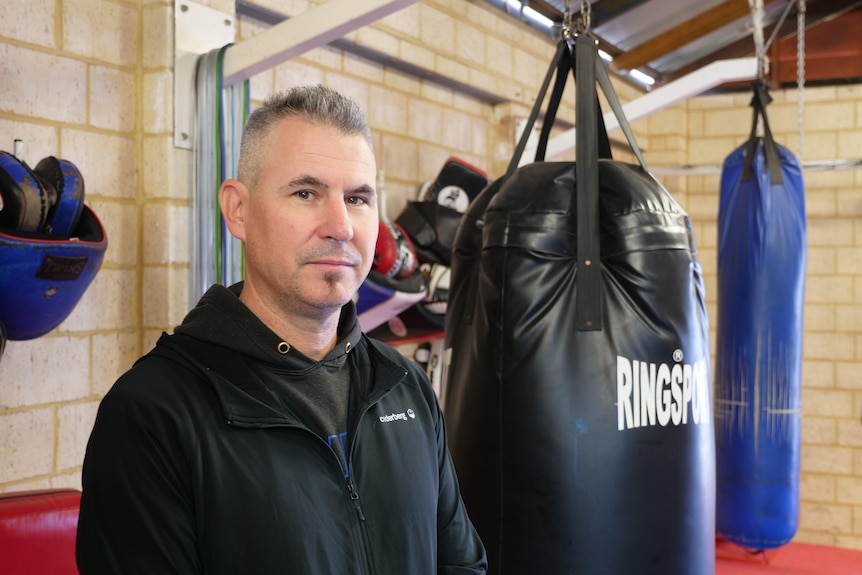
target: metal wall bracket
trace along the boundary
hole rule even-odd
[[[179,148],[192,149],[193,145],[194,114],[196,89],[195,72],[198,58],[200,55],[234,42],[236,31],[236,15],[224,13],[188,0],[175,0],[174,12],[174,145]]]

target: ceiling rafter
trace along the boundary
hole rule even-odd
[[[748,37],[734,42],[717,50],[709,55],[680,68],[673,73],[665,75],[664,80],[668,82],[688,74],[716,60],[738,58],[754,54],[754,46],[752,38]],[[862,0],[820,0],[807,7],[805,20],[807,29],[835,19],[848,12],[862,6]],[[771,57],[774,58],[779,42],[789,37],[795,36],[797,32],[796,10],[793,10],[790,16],[785,20],[777,33],[771,47]],[[772,24],[764,28],[764,36],[769,38],[773,33],[777,24]]]
[[[614,59],[611,67],[615,70],[630,70],[644,66],[700,38],[717,29],[732,23],[752,13],[748,0],[728,0],[723,4],[715,7],[697,16],[649,41],[642,44],[635,49],[621,54]],[[765,5],[778,0],[764,0]]]

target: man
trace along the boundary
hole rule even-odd
[[[154,349],[118,380],[101,404],[86,453],[77,544],[78,565],[82,575],[100,573],[373,575],[470,574],[486,572],[486,554],[463,506],[446,443],[442,416],[424,372],[392,349],[361,334],[352,298],[371,268],[378,224],[375,184],[376,167],[367,122],[356,104],[331,90],[320,86],[298,88],[270,99],[249,116],[242,140],[237,179],[223,182],[218,196],[227,227],[245,244],[246,280],[229,288],[214,285],[171,335],[163,335]]]

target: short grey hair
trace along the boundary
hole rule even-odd
[[[281,120],[298,116],[311,123],[335,128],[344,135],[360,135],[364,137],[373,153],[373,144],[367,118],[364,112],[355,101],[330,88],[319,84],[312,86],[301,86],[270,95],[261,106],[257,108],[248,116],[242,135],[237,173],[237,178],[251,189],[255,188],[260,167],[259,163],[262,153],[263,142],[272,130]]]

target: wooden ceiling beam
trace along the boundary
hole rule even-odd
[[[737,58],[754,55],[754,49],[753,40],[750,36],[733,43],[679,69],[670,74],[666,74],[661,77],[661,83],[669,82],[686,75],[717,60]],[[832,20],[852,10],[862,7],[862,0],[815,0],[809,2],[806,11],[806,29]],[[778,44],[783,39],[796,35],[797,30],[796,11],[794,10],[782,25],[780,30],[776,34],[770,52],[770,57],[774,60]],[[769,38],[774,32],[775,24],[764,28],[764,37]]]
[[[611,68],[618,71],[636,69],[664,56],[720,28],[751,14],[751,10],[747,0],[727,0],[726,2],[707,11],[639,46],[614,58]],[[764,0],[764,4],[768,4],[777,0]]]

